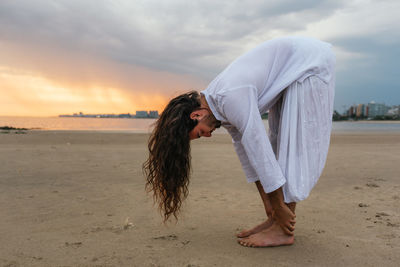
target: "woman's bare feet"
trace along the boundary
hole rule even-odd
[[[244,238],[262,231],[268,229],[273,223],[273,219],[268,218],[267,220],[256,226],[250,229],[244,230],[237,234],[236,236],[239,238]]]
[[[267,229],[254,234],[248,237],[244,238],[238,240],[238,243],[243,246],[250,247],[268,247],[288,245],[292,245],[294,242],[294,235],[287,235],[277,223],[273,221],[273,224]]]

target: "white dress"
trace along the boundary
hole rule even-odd
[[[260,181],[266,194],[283,186],[284,199],[286,203],[301,201],[307,197],[320,176],[324,167],[328,151],[332,121],[335,79],[334,69],[335,65],[335,58],[330,44],[314,39],[302,37],[285,37],[274,39],[261,44],[235,60],[202,91],[212,112],[232,136],[234,146],[248,181],[251,182]],[[269,133],[265,130],[261,115],[269,110]]]

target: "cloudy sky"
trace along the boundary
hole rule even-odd
[[[244,0],[215,1],[177,0],[134,0],[0,0],[0,115],[7,116],[19,115],[46,116],[82,111],[86,113],[133,113],[137,110],[162,109],[170,97],[192,89],[201,90],[235,58],[263,41],[279,36],[292,35],[312,36],[333,44],[337,57],[337,83],[335,108],[339,110],[354,103],[366,103],[372,100],[392,105],[400,104],[399,71],[398,62],[400,58],[400,26],[399,19],[400,1],[396,0],[291,0],[272,0],[268,1]]]

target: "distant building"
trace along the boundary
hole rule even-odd
[[[146,111],[136,111],[135,119],[136,118],[158,118],[159,116],[158,111],[155,111],[153,110],[148,112]]]
[[[400,116],[400,106],[392,106],[391,109],[388,110],[387,114],[389,115],[396,116]]]
[[[148,114],[147,111],[136,111],[136,113],[135,117],[138,118],[148,118]]]
[[[131,118],[132,117],[130,113],[125,113],[127,114],[120,114],[116,116],[119,118]]]
[[[368,116],[369,118],[373,118],[377,116],[382,116],[386,115],[390,108],[383,103],[375,103],[374,101],[370,101],[372,102],[368,103]]]
[[[83,117],[84,116],[83,112],[78,112],[80,113],[73,113],[73,116],[76,117]]]
[[[158,116],[158,111],[149,111],[148,117],[151,118],[158,118],[159,114]]]
[[[59,117],[71,117],[90,118],[158,118],[158,111],[149,111],[151,112],[143,111],[136,111],[136,115],[133,115],[129,113],[115,114],[85,114],[82,112],[76,113],[71,114],[73,115],[59,115]]]
[[[364,116],[367,117],[368,117],[369,111],[368,105],[364,105]]]
[[[347,116],[351,118],[354,118],[356,116],[357,106],[355,105],[353,106],[352,106],[348,109]]]
[[[356,112],[356,116],[357,118],[361,118],[365,116],[364,110],[364,106],[366,105],[363,104],[359,104],[357,107]]]

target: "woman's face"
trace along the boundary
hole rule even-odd
[[[211,137],[212,135],[212,133],[215,129],[215,127],[211,127],[207,125],[204,121],[200,120],[198,123],[189,133],[190,140],[196,139],[202,137]]]
[[[210,112],[206,109],[200,109],[195,111],[190,114],[190,118],[193,120],[197,120],[199,122],[198,123],[189,133],[190,140],[196,139],[202,137],[202,136],[207,137],[211,137],[212,132],[215,130],[215,126],[209,126],[213,124],[211,123],[210,122]]]

